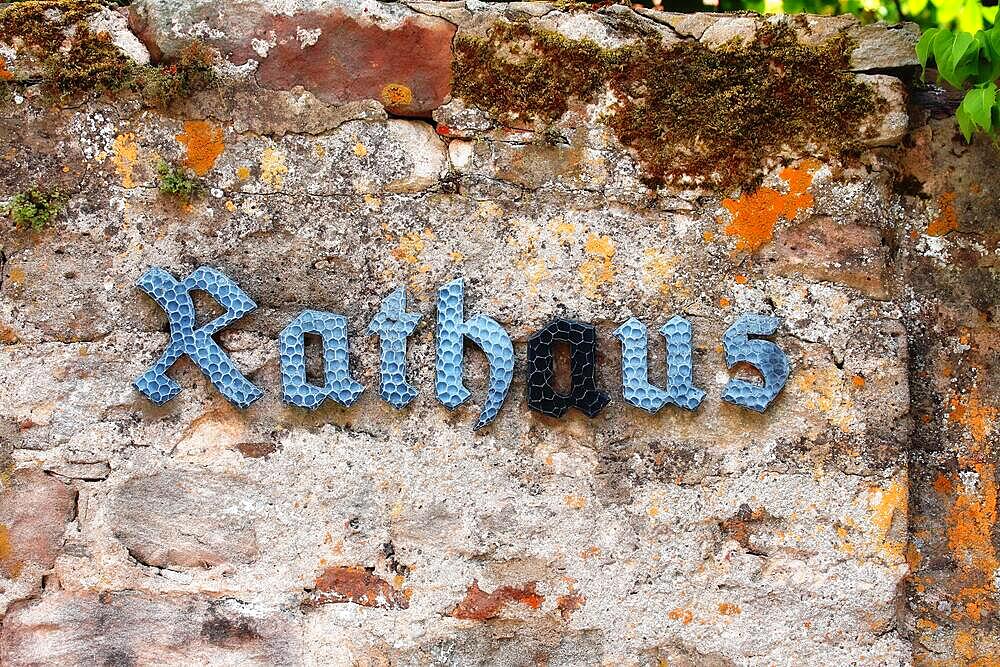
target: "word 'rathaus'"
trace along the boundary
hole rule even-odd
[[[160,405],[175,397],[182,388],[165,373],[182,355],[190,358],[230,402],[244,409],[262,396],[263,391],[245,378],[212,336],[256,308],[256,303],[233,281],[214,268],[200,267],[180,282],[160,267],[148,270],[137,284],[160,305],[169,319],[170,343],[155,364],[133,383],[153,403]],[[529,408],[558,419],[573,407],[593,418],[608,404],[611,395],[597,387],[597,332],[593,324],[557,318],[529,337],[527,348],[527,400]],[[471,393],[462,381],[465,339],[481,348],[489,364],[489,385],[476,430],[495,420],[509,392],[514,370],[514,352],[510,337],[501,325],[483,314],[465,320],[463,280],[457,279],[438,289],[436,336],[436,396],[450,410],[468,401]],[[365,388],[350,375],[346,316],[304,309],[278,336],[284,402],[313,410],[329,399],[345,407],[353,404]],[[623,396],[627,402],[652,414],[670,404],[689,410],[697,409],[706,393],[693,384],[691,323],[676,315],[659,329],[666,342],[666,388],[651,383],[648,378],[647,327],[632,317],[613,332],[621,342]],[[749,337],[774,334],[779,324],[778,318],[755,314],[742,315],[722,336],[727,366],[750,364],[762,374],[762,385],[733,377],[723,389],[722,400],[762,413],[782,389],[791,370],[786,355],[773,342]],[[367,329],[380,340],[380,396],[393,407],[402,408],[416,397],[418,390],[406,380],[406,344],[422,315],[406,312],[405,288],[400,287],[387,296]],[[305,335],[318,335],[323,343],[324,386],[306,381]],[[195,308],[190,292],[200,289],[214,298],[226,312],[201,327],[195,329]],[[568,394],[555,389],[555,348],[558,343],[570,348],[571,385]]]

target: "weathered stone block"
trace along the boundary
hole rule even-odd
[[[112,493],[108,502],[109,526],[114,535],[134,559],[145,565],[164,568],[195,567],[210,567],[224,562],[251,563],[257,559],[259,552],[251,516],[232,503],[233,499],[250,493],[244,480],[232,475],[215,475],[191,468],[187,469],[170,469],[148,474],[141,473],[121,483]]]
[[[72,487],[35,469],[22,468],[4,475],[0,495],[0,614],[10,602],[36,595],[40,591],[43,578],[53,566],[62,546],[66,524],[74,518],[76,493]]]

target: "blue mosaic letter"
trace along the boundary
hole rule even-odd
[[[310,409],[318,408],[327,397],[346,407],[354,403],[364,388],[350,376],[346,317],[337,314],[304,309],[279,335],[279,344],[284,401],[293,405]],[[309,383],[306,376],[305,337],[307,333],[317,334],[322,338],[325,386],[320,387]]]
[[[648,382],[648,340],[646,327],[636,318],[631,318],[617,329],[614,333],[622,342],[622,366],[623,394],[626,401],[633,405],[653,414],[669,403],[691,410],[697,409],[706,393],[695,386],[692,377],[691,324],[681,316],[674,316],[660,330],[666,341],[666,363],[667,387],[666,392]]]
[[[405,406],[418,394],[417,389],[406,381],[406,342],[421,318],[419,314],[405,312],[406,291],[404,287],[399,287],[384,299],[378,312],[372,320],[368,329],[369,333],[380,336],[380,394],[383,399],[397,409]]]
[[[481,314],[464,322],[464,291],[462,279],[457,279],[443,286],[438,292],[437,337],[436,344],[436,391],[439,401],[452,410],[466,401],[471,393],[462,383],[462,373],[464,362],[464,338],[468,338],[481,348],[487,358],[490,368],[489,390],[475,429],[480,429],[495,419],[506,398],[512,380],[514,360],[512,343],[504,329],[495,321]]]
[[[238,407],[245,408],[262,396],[263,392],[244,377],[211,336],[256,308],[255,302],[230,279],[219,271],[208,267],[199,267],[182,281],[175,280],[171,274],[160,268],[155,267],[148,270],[137,283],[163,310],[168,318],[170,329],[169,345],[155,364],[133,383],[136,389],[157,405],[161,405],[173,398],[181,391],[180,385],[166,375],[166,371],[182,356],[186,355],[206,374],[219,392]],[[226,312],[198,329],[194,329],[195,311],[190,292],[196,289],[202,290],[214,298]]]
[[[748,363],[761,372],[764,382],[763,387],[740,379],[731,379],[724,389],[722,397],[725,401],[762,413],[783,388],[790,372],[789,362],[783,351],[770,341],[749,339],[749,335],[769,335],[775,332],[780,323],[779,318],[754,314],[741,316],[725,333],[723,339],[727,365],[731,368],[739,362]]]

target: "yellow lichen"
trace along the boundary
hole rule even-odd
[[[849,433],[854,429],[856,418],[853,410],[854,402],[848,384],[854,385],[843,375],[841,370],[833,366],[816,369],[808,369],[799,374],[795,381],[796,386],[803,398],[803,403],[806,408],[821,412],[829,423],[839,427],[843,433]]]
[[[615,245],[610,236],[604,236],[596,234],[590,234],[584,243],[584,249],[588,257],[580,266],[579,271],[585,292],[589,297],[594,297],[600,287],[614,280],[615,273],[612,261],[615,253]]]
[[[391,252],[397,260],[411,264],[416,264],[425,246],[425,242],[418,232],[412,232],[402,236],[399,241],[399,245]]]
[[[266,147],[261,155],[260,168],[260,180],[276,188],[280,188],[283,185],[284,177],[288,172],[285,153],[276,149],[271,147]]]
[[[134,168],[137,162],[138,147],[133,133],[126,133],[115,138],[113,145],[113,160],[115,168],[121,179],[122,186],[130,189],[136,186],[134,179],[133,172]]]
[[[679,258],[665,250],[657,248],[648,248],[644,251],[643,270],[643,283],[652,287],[661,295],[666,295],[672,291],[677,268],[680,262]]]

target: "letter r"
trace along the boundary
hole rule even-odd
[[[157,405],[162,405],[181,392],[180,385],[166,375],[166,371],[182,356],[188,356],[228,400],[241,408],[247,407],[262,396],[263,392],[245,378],[215,341],[212,336],[256,308],[256,303],[230,279],[219,271],[208,267],[199,267],[182,281],[175,280],[171,274],[161,268],[155,267],[148,270],[138,281],[138,286],[157,302],[168,318],[170,330],[170,342],[156,363],[133,383],[136,389]],[[203,290],[214,298],[227,312],[195,330],[195,307],[189,292],[196,289]]]

